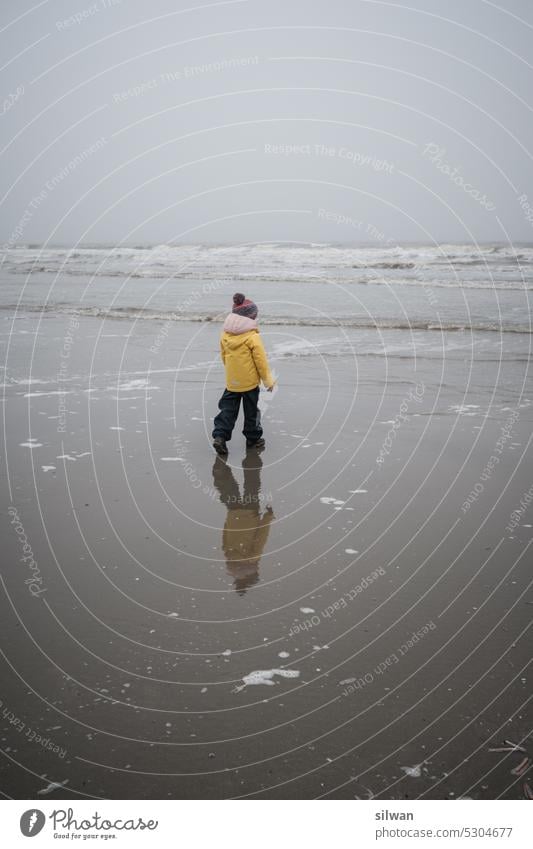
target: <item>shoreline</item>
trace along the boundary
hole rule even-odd
[[[448,333],[512,333],[529,337],[533,332],[533,324],[523,325],[482,322],[475,324],[455,322],[440,323],[433,320],[414,319],[402,321],[384,318],[363,321],[359,315],[346,319],[339,317],[318,318],[306,317],[299,320],[289,316],[261,315],[260,325],[269,326],[322,327],[327,328],[332,327],[347,328],[355,330],[395,330]],[[152,311],[134,307],[126,307],[106,309],[91,306],[80,308],[73,306],[59,309],[57,304],[50,304],[45,307],[24,305],[18,309],[11,305],[0,306],[0,310],[14,311],[13,321],[37,314],[46,317],[56,318],[62,315],[122,322],[157,321],[168,323],[214,324],[219,325],[223,324],[227,311],[222,313],[181,313],[170,310],[162,311]]]

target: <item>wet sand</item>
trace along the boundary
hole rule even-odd
[[[508,530],[511,515],[533,483],[526,452],[532,431],[533,407],[526,361],[473,359],[457,349],[458,333],[440,357],[375,356],[362,351],[353,357],[281,356],[274,360],[281,387],[272,398],[264,394],[265,453],[247,452],[240,431],[234,434],[227,463],[216,459],[210,444],[211,422],[222,387],[222,369],[216,361],[218,326],[177,324],[161,335],[162,323],[133,324],[82,318],[63,359],[68,320],[45,316],[33,354],[35,315],[11,338],[4,410],[7,479],[2,488],[2,599],[1,788],[9,798],[35,798],[54,781],[53,798],[473,798],[523,798],[523,778],[512,773],[524,754],[489,752],[511,738],[531,753],[528,663],[530,658],[532,505],[522,512],[518,525]],[[289,330],[273,327],[264,335],[270,351]],[[326,330],[306,328],[307,338],[319,342]]]

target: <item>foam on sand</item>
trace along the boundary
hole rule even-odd
[[[421,765],[416,765],[411,767],[409,766],[402,766],[400,767],[408,777],[416,778],[421,777]]]
[[[38,795],[47,795],[61,788],[68,783],[68,778],[62,782],[51,782],[44,788],[38,791]]]
[[[243,677],[243,684],[234,688],[233,692],[239,692],[247,686],[260,685],[274,686],[276,682],[273,679],[276,675],[284,678],[299,678],[300,672],[296,670],[276,669],[271,669],[269,670],[256,670]]]
[[[129,391],[141,389],[153,389],[159,387],[154,387],[150,385],[150,381],[146,378],[140,379],[133,379],[126,381],[122,383],[117,386],[111,386],[107,389],[117,389],[121,391]]]
[[[37,397],[57,395],[61,395],[72,394],[72,390],[52,390],[54,391],[42,392],[31,392],[25,393],[23,397],[28,398],[33,397]]]

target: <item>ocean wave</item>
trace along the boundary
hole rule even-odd
[[[321,271],[304,273],[292,270],[283,265],[278,269],[271,269],[267,272],[252,270],[241,271],[226,267],[204,266],[200,269],[191,269],[184,271],[174,271],[167,266],[155,263],[147,268],[134,270],[105,268],[100,270],[31,264],[26,266],[22,263],[15,268],[8,270],[13,274],[25,275],[41,273],[59,274],[63,277],[88,277],[102,279],[108,278],[115,279],[185,281],[197,282],[202,281],[215,281],[222,284],[257,283],[344,285],[363,285],[410,286],[418,288],[438,288],[464,290],[533,291],[533,282],[513,280],[506,282],[467,280],[441,281],[429,278],[413,277],[393,277],[389,279],[371,276],[351,277],[342,274],[343,269],[329,266]],[[382,263],[356,267],[361,271],[376,269],[410,269],[411,264]],[[494,269],[494,273],[503,272],[505,269]],[[332,270],[340,273],[328,273]]]
[[[298,274],[304,278],[311,274],[323,273],[328,269],[387,269],[392,271],[406,269],[439,269],[449,273],[456,266],[460,268],[485,266],[488,271],[527,269],[533,266],[533,247],[529,245],[433,245],[403,246],[278,243],[269,242],[228,245],[199,244],[105,247],[76,246],[72,248],[21,246],[0,250],[3,269],[13,273],[30,273],[36,271],[49,273],[136,276],[148,276],[158,269],[165,269],[169,277],[182,276],[187,272],[199,276],[212,270],[221,275],[228,268],[234,273],[251,274],[258,266],[267,274],[280,264],[285,272]]]
[[[334,316],[326,317],[304,316],[271,316],[261,316],[260,324],[264,325],[289,326],[345,327],[350,328],[393,330],[453,332],[483,332],[532,334],[533,330],[532,325],[479,321],[469,322],[449,321],[437,322],[433,320],[417,319],[410,320],[406,319],[371,318],[356,316]],[[0,306],[0,310],[16,311],[20,314],[28,313],[39,313],[63,315],[71,315],[115,320],[211,323],[222,323],[226,315],[203,312],[190,313],[148,309],[139,307],[124,307],[104,308],[93,306],[78,307],[71,305],[50,303],[45,305],[23,306],[15,304]]]
[[[353,268],[364,269],[370,268],[387,269],[411,269],[415,267],[416,263],[411,261],[407,262],[398,261],[394,262],[385,262],[381,262],[373,263],[368,263],[360,265],[354,265]]]

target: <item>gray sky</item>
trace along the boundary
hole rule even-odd
[[[356,0],[243,0],[211,4],[184,0],[88,0],[2,0],[0,15],[3,63],[2,101],[1,242],[10,244],[145,243],[270,240],[333,241],[533,241],[533,217],[533,4],[528,0],[410,0],[410,4]]]

